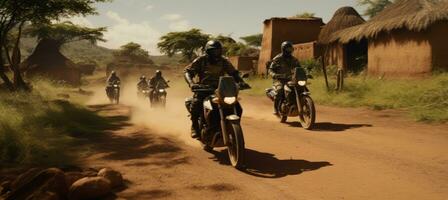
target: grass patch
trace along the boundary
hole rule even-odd
[[[444,123],[448,121],[448,73],[442,73],[436,74],[430,78],[424,79],[399,80],[395,79],[382,79],[360,75],[347,77],[345,80],[344,90],[340,92],[333,91],[327,92],[323,76],[319,76],[310,81],[309,89],[311,90],[313,99],[319,104],[347,107],[368,107],[375,110],[392,109],[403,109],[407,111],[411,117],[417,121]],[[271,86],[272,80],[266,79],[253,78],[248,81],[254,90],[246,92],[250,95],[264,95],[264,89]],[[335,88],[335,84],[329,84],[331,88]],[[332,83],[336,81],[331,80]]]
[[[88,150],[79,145],[88,138],[97,136],[109,125],[109,121],[93,112],[78,104],[64,100],[57,100],[59,93],[67,93],[71,88],[61,86],[57,87],[52,83],[46,82],[41,80],[32,85],[34,89],[32,93],[20,93],[0,92],[0,165],[14,166],[15,165],[61,165],[70,164],[75,161],[78,155]]]

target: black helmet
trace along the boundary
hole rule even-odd
[[[155,74],[157,74],[155,75],[159,77],[162,76],[162,71],[160,70],[156,70]]]
[[[213,40],[209,40],[211,41],[208,41],[205,47],[205,51],[208,56],[215,57],[220,57],[222,54],[222,49],[223,49],[222,45],[219,41]]]
[[[140,80],[146,80],[146,78],[143,74],[140,78]]]
[[[115,71],[111,71],[111,74],[112,76],[116,76],[116,72]]]
[[[292,54],[294,50],[293,45],[290,41],[286,41],[282,43],[281,46],[282,54],[287,55],[292,55]]]

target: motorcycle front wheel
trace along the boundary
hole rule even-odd
[[[315,123],[316,113],[314,103],[311,97],[309,96],[304,96],[303,98],[302,113],[300,116],[300,122],[303,128],[307,130],[311,130],[313,127]]]
[[[229,158],[231,165],[237,169],[243,169],[244,165],[245,152],[245,148],[243,132],[241,126],[239,122],[235,122],[227,121],[227,130],[226,130],[229,136],[229,144],[227,148],[228,152]]]

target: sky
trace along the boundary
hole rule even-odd
[[[71,19],[74,23],[91,27],[107,27],[108,31],[104,35],[107,42],[98,44],[110,48],[117,48],[131,41],[141,44],[144,49],[148,50],[151,54],[156,55],[160,54],[157,48],[157,43],[162,35],[174,31],[184,31],[193,28],[198,28],[207,33],[216,35],[218,34],[229,35],[236,39],[240,37],[253,34],[262,33],[264,20],[273,17],[288,17],[305,11],[315,13],[317,17],[322,17],[325,22],[329,21],[336,10],[343,6],[353,6],[361,13],[363,9],[357,6],[356,0],[114,0],[110,3],[100,3],[96,4],[99,15],[83,17],[75,17]]]

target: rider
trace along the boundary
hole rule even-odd
[[[109,95],[111,90],[110,90],[112,87],[112,85],[118,82],[120,82],[120,78],[117,75],[115,71],[112,71],[110,75],[107,80],[107,84],[106,89],[107,94]]]
[[[162,84],[165,88],[169,87],[168,84],[168,82],[164,79],[162,75],[162,71],[158,70],[157,70],[154,76],[150,79],[149,83],[149,87],[152,89],[150,93],[150,98],[152,101],[154,93],[157,85]]]
[[[274,88],[276,92],[276,95],[274,99],[274,114],[279,115],[278,107],[284,97],[284,93],[283,88],[286,83],[291,80],[292,72],[293,74],[293,69],[297,67],[301,67],[299,61],[292,55],[293,51],[293,45],[290,41],[286,41],[281,44],[281,50],[282,52],[272,59],[272,63],[269,68],[269,73],[272,77],[274,81],[273,82]]]
[[[192,89],[201,85],[205,85],[209,86],[213,88],[217,88],[218,86],[219,77],[227,74],[233,77],[237,83],[244,87],[248,86],[243,80],[240,76],[239,73],[233,66],[226,58],[222,56],[223,52],[222,44],[218,41],[212,40],[208,41],[205,47],[205,54],[197,58],[189,65],[185,69],[185,79],[189,86]],[[195,93],[193,99],[191,106],[191,121],[192,119],[191,135],[193,138],[197,138],[200,129],[198,121],[201,114],[203,104],[202,103],[205,98],[211,94]],[[196,76],[198,76],[200,82],[196,83],[192,79]]]
[[[140,80],[137,85],[137,87],[139,91],[146,90],[149,88],[148,82],[145,76],[143,74],[140,78]]]

